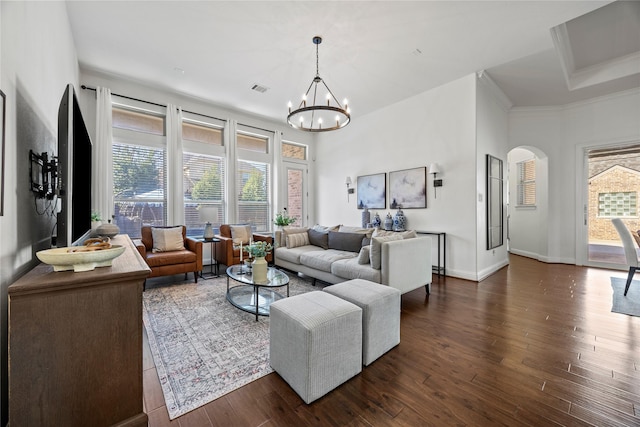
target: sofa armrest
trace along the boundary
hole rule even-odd
[[[382,283],[398,289],[404,294],[405,293],[423,286],[429,285],[432,281],[431,248],[432,242],[431,238],[419,237],[414,238],[392,241],[382,243],[381,248],[381,269]]]
[[[196,253],[197,271],[202,271],[203,259],[202,260],[203,247],[203,242],[189,237],[186,237],[184,242],[185,244],[185,248],[190,251]]]
[[[146,259],[146,248],[144,244],[142,243],[141,239],[133,239],[132,241],[135,246],[142,257],[144,259]]]

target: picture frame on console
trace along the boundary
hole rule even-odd
[[[357,205],[358,209],[364,209],[365,207],[369,209],[386,209],[386,173],[380,173],[371,175],[359,176],[357,178]]]
[[[419,167],[415,168],[389,172],[389,183],[390,205],[392,209],[400,208],[404,209],[423,208],[427,208],[426,185],[426,167]]]

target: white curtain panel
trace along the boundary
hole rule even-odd
[[[114,213],[113,192],[113,182],[112,141],[113,137],[112,126],[112,102],[110,89],[97,86],[96,91],[97,97],[96,120],[96,136],[92,152],[92,209],[100,215],[101,219],[105,222],[110,219]]]
[[[181,225],[185,224],[184,211],[183,166],[182,117],[183,119],[182,109],[172,104],[167,104],[167,172],[168,184],[167,201],[168,205],[167,212],[167,223],[170,225]]]

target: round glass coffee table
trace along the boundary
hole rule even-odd
[[[286,297],[275,291],[274,288],[280,288],[286,285],[287,297],[289,296],[289,277],[281,271],[269,266],[267,272],[267,283],[254,283],[250,268],[242,265],[234,265],[227,268],[227,292],[226,297],[229,302],[236,307],[242,310],[250,313],[254,313],[257,321],[259,315],[264,316],[269,316],[270,303]],[[230,287],[230,278],[239,283],[237,286]]]

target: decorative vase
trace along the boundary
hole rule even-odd
[[[373,219],[372,224],[373,228],[380,228],[382,223],[379,214],[376,212]]]
[[[370,223],[370,213],[367,207],[364,207],[364,211],[362,213],[362,228],[367,228],[369,223]]]
[[[99,236],[105,237],[109,237],[110,238],[116,236],[120,231],[119,227],[115,224],[112,224],[110,219],[107,224],[103,224],[97,227],[96,232]]]
[[[396,231],[403,231],[405,230],[406,222],[406,218],[403,213],[403,211],[399,208],[395,215],[393,219],[393,230]]]
[[[393,227],[393,219],[390,213],[387,213],[387,215],[384,222],[384,230],[391,231]]]
[[[209,241],[213,239],[214,237],[214,231],[211,223],[209,222],[207,222],[205,226],[204,233],[203,237],[204,237],[205,240]]]
[[[267,283],[267,263],[264,257],[256,257],[252,265],[252,269],[253,281],[255,283]]]

